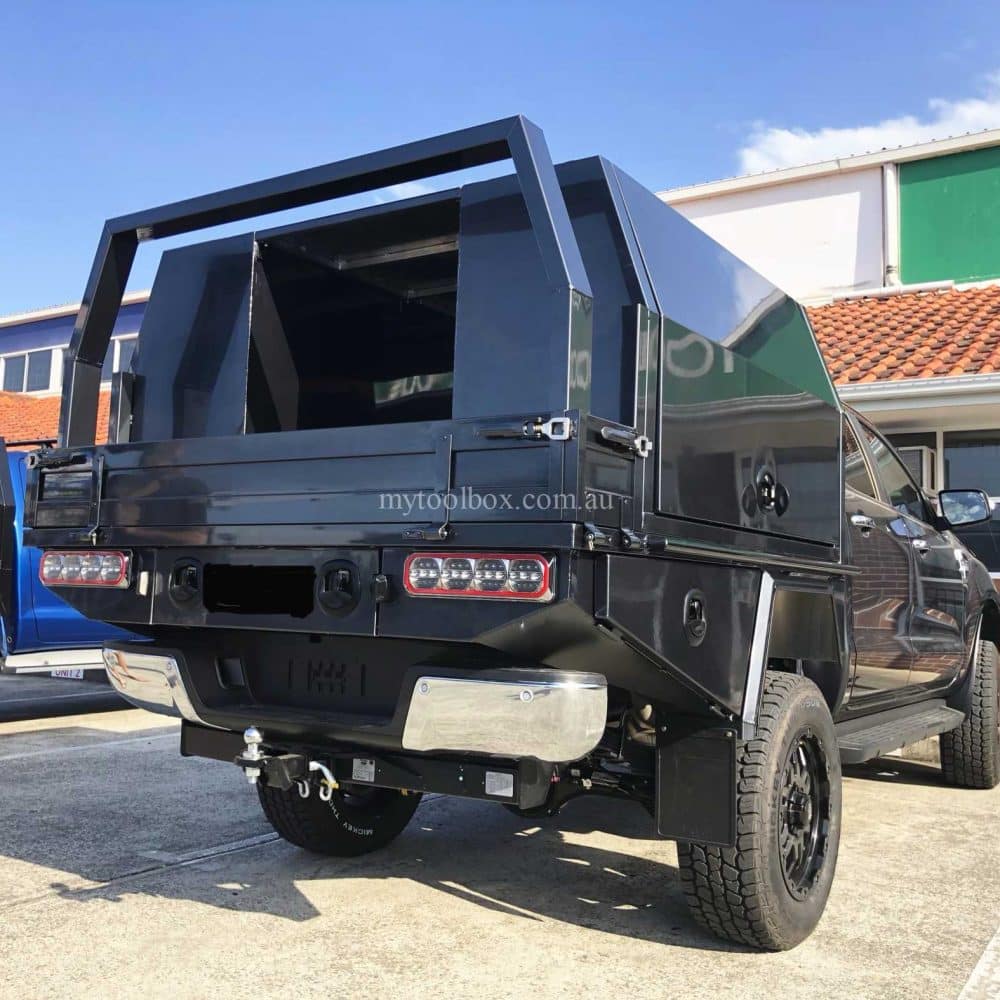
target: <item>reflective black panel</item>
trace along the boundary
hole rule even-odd
[[[705,338],[726,347],[798,389],[806,391],[836,407],[834,390],[802,307],[619,169],[617,176],[659,304],[660,312]]]
[[[779,534],[835,546],[840,533],[839,413],[823,401],[780,380],[737,355],[670,320],[664,320],[661,356],[660,477],[658,508],[661,513]]]
[[[610,165],[598,157],[559,165],[557,173],[593,293],[593,352],[590,409],[592,413],[630,426],[636,423],[636,363],[637,339],[631,307],[640,304],[651,307],[652,299],[644,290],[627,244],[627,220],[621,216],[608,180]]]
[[[840,408],[802,307],[621,171],[615,172],[663,321],[660,356],[659,486],[655,509],[662,514],[837,546],[841,532]]]
[[[570,408],[589,408],[591,373],[591,298],[565,285],[560,276],[548,275],[525,203],[514,176],[466,186],[462,192],[455,356],[454,413],[455,418],[557,412]]]
[[[141,344],[134,362],[138,378],[131,439],[147,441],[242,434],[244,426],[249,340],[249,296],[253,238],[249,234],[173,250],[163,255],[141,326]]]

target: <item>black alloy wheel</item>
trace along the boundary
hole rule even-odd
[[[794,740],[784,765],[780,791],[779,848],[785,882],[790,893],[797,899],[805,898],[816,883],[826,859],[830,827],[832,802],[829,771],[822,745],[809,728],[805,729]]]

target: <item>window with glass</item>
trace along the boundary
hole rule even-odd
[[[4,358],[3,390],[10,392],[23,392],[26,367],[26,354]]]
[[[944,446],[945,478],[948,488],[959,489],[981,489],[991,496],[1000,496],[1000,430],[945,432],[943,442]]]
[[[886,436],[907,468],[914,482],[921,488],[937,489],[936,458],[936,434],[932,432],[919,432],[917,433],[901,433],[887,434]]]
[[[954,532],[986,566],[991,573],[1000,573],[1000,430],[944,432],[943,439],[946,484],[950,488],[960,489],[965,488],[982,489],[994,500],[991,520],[986,523],[957,528]]]
[[[865,434],[880,477],[889,497],[890,504],[898,511],[924,521],[928,521],[928,513],[923,498],[904,465],[892,450],[889,444],[868,425],[862,423],[862,428]]]
[[[3,362],[3,390],[9,392],[28,392],[47,391],[51,388],[52,368],[52,350],[41,350],[4,357]]]
[[[877,499],[877,494],[871,479],[862,450],[849,423],[845,419],[843,444],[844,452],[844,467],[845,485],[856,492],[873,499]]]

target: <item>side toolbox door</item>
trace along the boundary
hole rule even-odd
[[[906,519],[883,501],[871,469],[850,421],[844,417],[845,512],[850,539],[851,562],[861,570],[861,575],[853,578],[851,588],[852,629],[856,661],[851,700],[875,696],[907,686],[913,660],[910,627],[914,601],[913,559]]]

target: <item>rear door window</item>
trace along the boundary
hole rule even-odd
[[[845,485],[856,492],[872,499],[878,499],[878,495],[871,478],[864,455],[851,426],[845,416],[843,441],[844,455],[844,469]]]
[[[924,522],[929,520],[927,509],[920,491],[914,483],[902,461],[896,456],[887,442],[867,424],[862,424],[875,465],[891,506],[901,513],[907,514]]]

